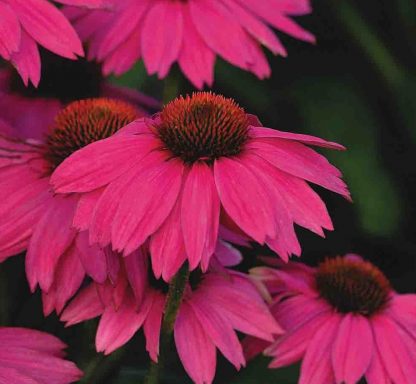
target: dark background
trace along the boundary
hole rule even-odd
[[[330,192],[318,189],[327,204],[336,229],[322,239],[306,231],[298,230],[303,248],[303,261],[313,265],[327,256],[355,252],[371,260],[383,270],[399,292],[416,292],[415,234],[416,156],[416,3],[412,0],[369,0],[365,1],[322,0],[314,2],[314,14],[298,21],[317,36],[317,45],[309,45],[279,34],[288,49],[288,58],[268,56],[274,71],[270,80],[262,81],[221,61],[217,63],[214,90],[234,98],[251,113],[257,114],[265,126],[320,136],[348,146],[348,152],[325,151],[325,155],[342,170],[352,193],[353,204]],[[87,373],[84,384],[130,384],[142,382],[148,362],[141,335],[137,336],[127,347],[107,358],[94,354],[94,337],[95,323],[91,322],[64,330],[56,317],[42,318],[40,296],[30,296],[24,277],[23,257],[15,257],[0,266],[1,301],[0,316],[3,324],[41,328],[60,336],[71,345],[70,355]],[[58,95],[63,99],[93,96],[100,81],[97,69],[83,63],[59,62],[54,71],[45,72],[40,89],[32,94]],[[297,382],[297,367],[276,371],[266,370],[267,360],[262,358],[254,361],[239,375],[220,357],[216,383],[280,383],[291,384]],[[133,71],[114,81],[146,92],[156,97],[162,97],[163,83],[155,78],[148,78],[142,65],[138,64]],[[166,383],[188,383],[173,353],[166,375]],[[192,86],[182,82],[182,91],[192,91]]]

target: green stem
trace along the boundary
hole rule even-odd
[[[84,375],[80,383],[89,384],[96,384],[103,383],[110,373],[116,369],[122,359],[124,355],[125,349],[119,349],[108,356],[105,356],[101,354],[96,354],[96,356],[92,359],[84,370]]]
[[[341,0],[335,1],[329,0],[327,4],[331,5],[339,20],[354,38],[356,42],[366,54],[368,58],[373,64],[386,82],[394,91],[402,85],[406,78],[406,72],[391,53],[382,40],[378,37],[376,32],[369,26],[359,12],[349,0]]]
[[[164,316],[162,325],[160,338],[158,363],[151,362],[149,373],[144,384],[159,384],[161,376],[173,334],[174,326],[185,291],[186,286],[189,280],[189,267],[185,264],[179,271],[172,280],[170,284],[164,311]]]
[[[166,104],[175,99],[180,93],[181,75],[178,70],[172,69],[170,75],[166,78],[164,83],[163,98],[163,104]]]

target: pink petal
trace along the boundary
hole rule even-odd
[[[402,384],[411,384],[416,382],[416,367],[413,359],[401,336],[398,331],[398,327],[392,320],[385,316],[379,315],[381,316],[374,317],[371,322],[373,329],[375,338],[382,362],[393,382]]]
[[[48,291],[53,282],[56,266],[59,259],[71,244],[74,239],[76,233],[72,228],[72,221],[76,206],[77,199],[72,197],[70,198],[55,197],[50,200],[49,205],[37,224],[30,241],[26,257],[26,271],[32,292],[38,283],[43,290]]]
[[[243,366],[245,366],[245,360],[243,354],[241,345],[234,330],[226,317],[225,318],[216,310],[215,306],[210,305],[210,302],[206,300],[200,295],[194,295],[192,299],[187,302],[190,305],[204,330],[215,345],[221,352],[236,368],[238,370]]]
[[[104,187],[96,190],[81,195],[79,200],[73,222],[73,226],[77,228],[78,230],[83,231],[87,230],[90,226],[90,222],[91,222],[94,210],[99,198],[104,193]]]
[[[104,250],[96,245],[90,245],[88,239],[88,234],[85,230],[77,235],[76,240],[77,258],[78,256],[86,272],[92,279],[98,283],[104,283],[107,277],[107,265],[106,258]]]
[[[329,312],[322,312],[310,317],[299,325],[290,329],[272,345],[265,350],[265,354],[268,356],[273,356],[274,358],[268,367],[272,368],[278,368],[292,364],[300,360],[305,354],[315,335],[323,326],[330,316]]]
[[[74,325],[94,318],[102,314],[104,310],[104,307],[98,295],[96,286],[94,284],[90,284],[90,285],[83,289],[75,298],[66,308],[62,314],[60,319],[68,326]]]
[[[214,78],[214,72],[215,54],[205,43],[196,29],[189,13],[189,7],[185,7],[183,12],[184,30],[188,32],[183,37],[183,43],[180,52],[178,61],[181,69],[191,82],[199,89],[203,88],[205,82],[208,86],[212,85]]]
[[[331,360],[331,349],[340,323],[341,317],[334,314],[328,318],[326,322],[322,323],[320,329],[316,331],[307,349],[301,368],[301,374],[299,384],[312,384],[331,383],[335,381]]]
[[[21,38],[20,47],[19,51],[12,54],[11,61],[16,68],[20,75],[25,85],[27,86],[30,80],[34,86],[37,87],[39,83],[41,74],[41,62],[38,47],[34,39],[23,29],[21,33]]]
[[[85,277],[85,272],[83,266],[80,261],[76,247],[72,246],[61,258],[56,269],[54,283],[51,289],[56,292],[54,293],[55,299],[55,309],[58,314],[62,311],[64,307],[69,300],[79,289]]]
[[[165,303],[165,296],[157,291],[152,291],[153,297],[152,306],[144,323],[143,328],[146,340],[146,349],[149,353],[152,360],[156,362],[158,361],[159,349],[159,342],[162,319]]]
[[[160,152],[152,152],[147,158],[143,159],[140,165],[141,169],[127,189],[121,201],[114,219],[112,229],[112,237],[113,249],[129,254],[139,247],[152,233],[156,231],[167,217],[172,209],[177,199],[182,182],[183,164],[175,159],[167,160],[164,153]],[[146,179],[146,183],[142,182]]]
[[[264,244],[267,235],[274,235],[276,229],[272,214],[273,209],[273,205],[266,187],[256,175],[251,171],[241,162],[236,159],[226,158],[215,161],[214,168],[215,181],[222,205],[227,213],[241,229],[258,242]]]
[[[220,201],[216,189],[213,174],[211,168],[204,163],[195,163],[189,172],[185,181],[183,189],[181,215],[181,221],[185,245],[191,270],[195,269],[202,260],[202,270],[206,272],[210,258],[214,252],[217,243],[219,222],[220,206]]]
[[[183,302],[180,309],[178,316],[175,323],[174,334],[175,342],[178,353],[182,363],[187,373],[196,384],[211,384],[214,378],[216,365],[216,349],[211,339],[197,319],[191,307],[185,302]]]
[[[254,140],[249,143],[249,148],[255,150],[257,154],[269,162],[278,169],[321,186],[349,198],[349,193],[347,187],[340,177],[341,175],[338,169],[329,163],[326,158],[307,147],[301,144],[294,142],[276,139],[275,141],[269,142]]]
[[[373,342],[372,330],[369,321],[364,317],[359,315],[347,314],[341,321],[332,351],[332,359],[336,381],[337,382],[348,384],[355,384],[360,380],[369,367],[373,354]]]
[[[250,126],[250,136],[254,138],[275,138],[288,140],[300,142],[307,145],[311,145],[333,149],[340,150],[345,150],[345,147],[337,143],[332,142],[324,140],[320,138],[314,136],[302,134],[298,134],[276,130],[276,129],[267,128],[259,126]]]
[[[136,311],[136,307],[132,300],[125,300],[119,309],[115,310],[112,306],[106,308],[100,320],[96,336],[96,348],[98,352],[103,352],[106,356],[123,345],[128,342],[142,325],[150,309],[152,302],[151,298],[144,301],[139,311]]]
[[[57,192],[61,193],[80,192],[88,192],[101,187],[107,184],[126,172],[158,144],[151,136],[147,135],[135,136],[115,135],[115,136],[93,143],[77,151],[69,157],[56,169],[51,177],[51,183]],[[93,163],[90,159],[94,159]]]
[[[143,60],[149,74],[158,73],[160,79],[165,77],[174,61],[178,58],[179,53],[182,42],[183,27],[182,2],[158,2],[152,5],[151,9],[147,13],[142,26],[142,42],[141,40]]]
[[[69,22],[59,10],[48,2],[43,0],[15,0],[10,4],[16,12],[23,27],[29,35],[33,37],[36,41],[47,49],[61,56],[69,58],[76,58],[76,55],[83,55],[82,45],[76,33]]]
[[[180,216],[181,212],[181,199],[179,196],[171,212],[165,221],[151,237],[150,242],[150,249],[153,272],[156,278],[160,278],[162,276],[165,281],[169,281],[176,273],[186,260],[186,254],[184,242],[181,225],[179,225],[181,218]]]
[[[143,15],[147,9],[149,4],[149,0],[142,0],[141,2],[136,4],[132,3],[132,5],[127,7],[123,10],[115,14],[110,27],[107,29],[105,37],[101,40],[97,59],[101,61],[125,41],[129,38],[129,35],[133,34],[136,30],[140,30],[139,25]]]
[[[212,50],[234,65],[247,69],[248,63],[254,62],[251,53],[247,46],[247,42],[248,36],[234,16],[222,3],[218,2],[213,3],[208,0],[201,0],[197,2],[190,2],[189,7],[192,19],[199,34],[208,46]]]
[[[140,249],[125,257],[124,256],[124,261],[126,269],[126,273],[132,290],[134,294],[137,304],[140,305],[145,297],[148,280],[148,265],[147,258]]]
[[[273,334],[282,334],[282,330],[270,313],[254,285],[244,277],[239,275],[225,276],[217,276],[210,274],[204,279],[199,288],[199,293],[214,303],[229,321],[233,328],[247,334],[252,335],[265,340],[273,341],[274,337]]]
[[[10,59],[11,54],[19,50],[21,35],[21,30],[19,21],[16,15],[7,3],[0,3],[0,55],[7,60]]]
[[[374,349],[372,358],[371,363],[365,375],[366,380],[368,384],[393,384],[393,383],[388,374],[381,360],[379,352],[376,346],[374,344]]]

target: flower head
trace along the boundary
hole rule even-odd
[[[149,74],[156,74],[163,79],[168,73],[172,64],[177,61],[183,72],[196,87],[202,88],[204,84],[212,85],[215,59],[217,55],[234,65],[251,72],[262,78],[270,76],[270,68],[261,47],[263,45],[276,54],[286,56],[285,49],[270,27],[273,27],[298,39],[314,43],[314,37],[293,21],[292,17],[305,15],[311,12],[310,0],[295,0],[287,1],[265,0],[258,2],[235,0],[212,1],[208,0],[180,1],[129,0],[124,1],[110,0],[106,8],[99,10],[83,10],[68,8],[66,13],[80,34],[82,39],[90,42],[89,57],[103,62],[103,70],[105,74],[113,73],[121,74],[129,70],[136,61],[142,58]]]
[[[1,127],[9,133],[0,133],[0,194],[2,203],[0,209],[2,220],[0,224],[0,261],[27,249],[26,262],[26,270],[31,289],[35,289],[38,283],[43,290],[56,296],[56,308],[59,313],[66,301],[74,294],[81,284],[86,273],[96,280],[102,282],[106,280],[108,273],[107,261],[112,261],[112,251],[89,245],[88,236],[85,232],[78,233],[73,227],[78,200],[76,196],[55,196],[50,189],[49,181],[54,169],[68,156],[79,149],[93,142],[110,136],[142,114],[135,107],[123,101],[100,98],[73,102],[61,110],[55,118],[54,125],[48,130],[43,129],[42,140],[12,137],[13,129],[3,122]]]
[[[266,346],[263,341],[246,340],[246,352],[251,356],[265,348],[265,354],[274,357],[269,367],[276,368],[288,365],[302,359],[300,383],[333,384],[357,384],[364,376],[369,384],[386,383],[413,383],[416,379],[416,311],[416,295],[400,295],[392,289],[388,280],[377,267],[356,255],[348,255],[325,260],[316,268],[311,268],[295,263],[284,265],[277,269],[266,267],[257,268],[253,272],[255,279],[265,285],[274,298],[271,310],[287,332],[272,345]]]
[[[77,34],[63,13],[47,0],[1,0],[0,5],[0,23],[2,27],[0,34],[0,57],[11,62],[15,66],[26,85],[31,81],[36,87],[40,81],[41,69],[41,61],[38,48],[38,44],[56,54],[69,59],[74,59],[78,56],[83,56],[83,50],[81,42]],[[101,6],[104,0],[56,0],[56,2],[77,6]]]
[[[176,271],[171,269],[169,274],[163,274],[166,265],[175,264],[177,270],[187,258],[192,271],[200,264],[205,272],[216,245],[220,223],[229,229],[242,233],[262,244],[266,243],[287,260],[290,254],[300,255],[300,247],[294,229],[294,222],[323,236],[323,228],[332,229],[332,224],[324,204],[305,181],[309,181],[348,197],[349,193],[341,178],[341,173],[322,156],[306,146],[313,145],[342,150],[340,145],[307,135],[300,135],[263,128],[257,118],[247,114],[232,100],[210,93],[197,93],[191,96],[181,97],[166,105],[158,115],[133,122],[111,138],[97,142],[82,149],[66,159],[56,170],[50,179],[57,193],[82,193],[81,200],[87,208],[80,215],[79,228],[89,229],[90,241],[103,247],[111,245],[114,250],[129,255],[149,239],[154,273],[168,281]]]
[[[23,383],[56,384],[68,384],[76,382],[82,377],[82,372],[71,362],[64,359],[64,355],[65,344],[55,337],[46,333],[24,328],[14,328],[0,327],[0,342],[3,347],[0,352],[0,375],[2,383],[10,383],[19,384]]]
[[[213,264],[208,273],[202,274],[198,271],[192,272],[174,326],[174,336],[177,352],[186,371],[196,384],[211,384],[214,378],[216,367],[216,352],[217,348],[238,370],[245,365],[242,347],[237,336],[236,331],[255,336],[270,342],[282,331],[269,312],[267,307],[254,285],[246,275],[223,268],[217,271]],[[146,348],[152,360],[157,362],[159,353],[159,341],[168,286],[165,282],[156,279],[149,269],[146,255],[134,253],[121,259],[122,264],[116,280],[103,285],[93,284],[86,287],[73,300],[62,314],[61,319],[70,325],[100,316],[96,337],[96,350],[108,354],[126,344],[142,327],[146,340]],[[226,258],[229,263],[234,257],[230,252]]]

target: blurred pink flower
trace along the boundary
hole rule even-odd
[[[271,315],[267,306],[248,277],[243,274],[213,267],[205,274],[194,272],[186,289],[174,327],[174,336],[177,352],[186,371],[196,384],[212,384],[216,368],[216,348],[238,369],[245,365],[242,347],[237,336],[236,331],[273,342],[275,335],[282,333],[281,329]],[[167,290],[167,284],[154,278],[148,270],[147,259],[138,251],[121,259],[123,263],[116,281],[108,282],[104,285],[92,284],[83,289],[73,300],[64,311],[61,318],[68,326],[100,316],[99,324],[96,336],[96,347],[98,352],[111,353],[125,344],[142,328],[146,339],[146,348],[152,360],[157,362],[159,353],[159,341]],[[228,254],[221,262],[235,264],[234,255]]]
[[[7,123],[12,129],[9,133],[13,136],[23,139],[29,139],[44,140],[46,134],[49,128],[53,126],[55,118],[60,111],[68,104],[66,99],[64,103],[57,95],[43,95],[41,90],[34,91],[16,87],[16,79],[12,70],[6,69],[0,69],[0,119]],[[133,105],[141,116],[147,115],[149,110],[156,110],[160,108],[160,103],[156,100],[135,90],[128,88],[114,85],[106,81],[102,81],[97,84],[96,96],[107,98],[122,100]],[[48,83],[56,80],[49,78],[50,72],[54,72],[54,76],[58,76],[57,69],[62,62],[54,60],[52,63],[46,62],[46,70],[49,72],[44,80]],[[64,71],[74,71],[73,77],[78,74],[77,66],[65,66]],[[78,71],[84,71],[81,78],[85,78],[89,74],[87,69],[81,67]],[[86,98],[83,94],[76,97],[80,99]],[[42,81],[39,86],[42,87]],[[61,71],[58,75],[62,75]]]
[[[66,345],[55,337],[46,333],[28,329],[20,328],[12,328],[0,327],[0,344],[3,346],[0,351],[0,382],[10,384],[68,384],[76,382],[82,377],[82,372],[71,362],[64,359]]]
[[[364,376],[368,384],[390,383],[411,384],[416,382],[416,295],[403,295],[393,291],[388,280],[378,268],[356,255],[349,255],[326,260],[317,268],[312,268],[296,263],[281,265],[279,269],[264,267],[253,269],[255,280],[264,285],[273,296],[272,313],[287,332],[264,351],[266,355],[273,356],[270,368],[277,368],[294,363],[302,359],[300,384],[356,384]],[[266,343],[260,340],[246,339],[245,344],[247,358],[252,357],[266,347]]]
[[[34,86],[38,85],[40,78],[41,61],[38,48],[38,44],[50,51],[65,58],[73,59],[84,54],[81,42],[77,34],[65,16],[48,0],[0,0],[0,57],[11,62],[15,66],[27,86],[30,80]],[[60,3],[76,6],[102,6],[105,0],[54,0]]]
[[[217,55],[234,65],[253,73],[261,79],[270,76],[270,68],[261,46],[265,46],[275,54],[286,56],[286,51],[281,42],[269,27],[273,27],[295,38],[309,42],[315,42],[314,36],[300,27],[291,17],[309,14],[311,11],[310,0],[268,0],[256,1],[234,0],[204,0],[182,1],[150,0],[109,0],[107,10],[88,10],[68,8],[65,13],[73,23],[83,41],[90,41],[89,58],[103,62],[103,70],[106,75],[113,73],[119,75],[130,69],[135,62],[142,58],[149,74],[158,74],[159,78],[164,78],[168,73],[172,64],[177,61],[184,74],[196,87],[201,88],[206,84],[212,85],[215,59]]]
[[[135,107],[122,101],[101,98],[103,99],[89,99],[71,103],[59,112],[52,127],[48,127],[34,124],[33,129],[34,135],[43,139],[21,138],[12,136],[14,129],[0,118],[0,262],[27,249],[26,262],[26,271],[31,289],[34,290],[38,283],[45,292],[56,292],[57,307],[60,311],[68,299],[74,294],[81,284],[86,273],[96,280],[102,282],[106,280],[108,271],[107,263],[115,257],[110,250],[88,245],[88,234],[74,230],[72,225],[78,201],[78,196],[55,196],[50,189],[49,180],[55,167],[74,151],[92,142],[109,136],[125,125],[141,115]],[[44,116],[39,108],[39,117]]]
[[[191,271],[201,265],[204,272],[216,247],[220,222],[234,231],[241,231],[260,244],[267,244],[286,260],[292,254],[299,255],[301,250],[294,228],[294,222],[323,236],[323,228],[333,230],[332,224],[324,203],[305,181],[312,182],[349,198],[347,187],[341,179],[341,173],[322,156],[306,146],[313,145],[336,149],[344,149],[341,145],[311,136],[284,132],[262,127],[256,117],[246,114],[233,100],[209,93],[197,93],[192,96],[181,97],[166,105],[161,113],[150,118],[136,120],[113,137],[90,145],[73,154],[57,168],[50,180],[57,193],[82,193],[76,226],[83,230],[89,229],[90,243],[104,247],[111,244],[114,250],[128,255],[139,247],[149,238],[153,269],[157,279],[162,275],[167,282],[173,275],[163,275],[164,265],[170,264],[170,272],[174,274],[187,258]]]

